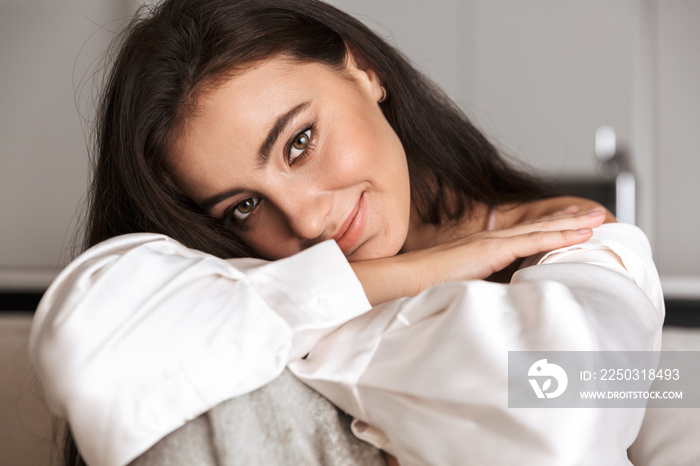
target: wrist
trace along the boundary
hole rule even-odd
[[[389,257],[355,262],[350,263],[365,292],[366,297],[373,306],[385,302],[403,297],[417,295],[425,286],[424,280],[419,272],[417,262],[411,258],[412,252]]]

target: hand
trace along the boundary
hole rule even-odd
[[[579,213],[577,207],[572,206],[550,215],[500,230],[480,232],[426,249],[406,253],[386,258],[351,263],[371,303],[376,304],[401,297],[414,295],[431,286],[451,281],[478,279],[484,279],[505,268],[517,259],[584,242],[592,236],[592,229],[606,220],[606,210],[598,207]]]
[[[512,225],[559,213],[566,211],[573,213],[580,211],[589,210],[598,207],[603,207],[598,203],[588,199],[571,196],[562,196],[533,201],[521,204],[512,205],[512,208],[499,209],[504,217],[503,222],[507,225]],[[617,222],[616,218],[606,209],[606,215],[604,223]]]

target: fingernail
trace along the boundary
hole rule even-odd
[[[602,207],[595,207],[597,208],[593,208],[587,211],[588,215],[593,216],[597,216],[605,213],[605,209]]]
[[[576,230],[576,233],[580,235],[587,235],[591,233],[591,229],[589,228],[582,228]]]

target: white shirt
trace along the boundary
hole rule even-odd
[[[471,281],[442,284],[411,298],[404,298],[371,308],[349,264],[334,242],[325,242],[292,257],[271,263],[253,259],[222,260],[187,248],[160,234],[135,234],[114,238],[94,247],[72,262],[51,285],[37,310],[30,338],[30,352],[53,413],[70,421],[77,444],[89,464],[110,466],[127,464],[173,430],[224,400],[252,391],[274,379],[287,366],[304,381],[356,418],[352,426],[356,435],[394,454],[403,466],[433,464],[572,464],[587,457],[587,464],[628,464],[625,451],[637,435],[644,410],[560,410],[507,409],[507,350],[658,350],[664,311],[660,285],[645,236],[634,226],[608,223],[594,230],[594,237],[587,243],[551,252],[515,274],[510,285]]]

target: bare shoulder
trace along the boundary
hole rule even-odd
[[[598,207],[602,207],[602,205],[592,200],[579,197],[569,196],[561,196],[528,202],[519,206],[518,209],[521,216],[519,221],[522,222],[553,214],[574,205],[578,207],[581,211],[592,209]],[[618,221],[610,211],[607,211],[605,223],[613,223]]]

